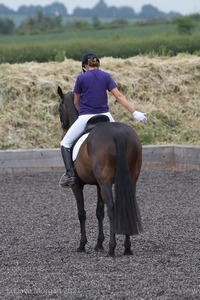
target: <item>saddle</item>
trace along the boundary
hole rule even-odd
[[[109,122],[110,120],[108,116],[104,115],[97,115],[92,117],[88,120],[88,122],[87,123],[84,131],[83,134],[88,133],[96,126],[104,122]]]

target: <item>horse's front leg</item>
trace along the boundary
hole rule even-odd
[[[107,213],[109,218],[110,224],[110,233],[109,248],[107,256],[115,256],[116,240],[115,236],[114,223],[114,201],[112,191],[112,184],[101,185],[101,194],[103,199],[106,204],[107,208]]]
[[[84,207],[84,201],[83,190],[83,186],[79,185],[72,187],[72,190],[74,194],[76,199],[78,212],[78,216],[80,224],[80,229],[81,235],[80,244],[77,250],[79,252],[84,252],[85,250],[85,246],[87,242],[86,233],[85,223],[86,219],[86,213]]]
[[[98,236],[97,243],[95,247],[95,249],[96,251],[103,250],[103,245],[102,245],[105,238],[104,235],[103,228],[104,210],[104,205],[105,207],[103,200],[101,196],[101,194],[99,186],[97,186],[97,203],[96,216],[98,220]]]

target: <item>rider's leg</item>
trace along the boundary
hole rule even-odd
[[[66,169],[66,173],[65,176],[62,176],[60,181],[60,185],[61,187],[72,186],[76,184],[76,179],[75,172],[72,160],[71,150],[70,148],[66,148],[63,146],[61,146],[61,152],[64,163]]]
[[[60,180],[59,185],[62,187],[71,187],[71,186],[76,184],[76,178],[72,159],[71,148],[75,140],[81,135],[85,128],[86,124],[88,120],[91,116],[89,115],[83,115],[85,116],[80,116],[72,125],[67,132],[61,142],[61,152],[66,170],[66,174],[63,175]]]

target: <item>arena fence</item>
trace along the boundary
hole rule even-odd
[[[0,150],[0,172],[19,172],[23,171],[36,172],[43,172],[47,171],[64,169],[60,149],[55,149],[41,149],[19,150],[5,150],[7,151]],[[143,160],[142,169],[149,169],[158,168],[176,170],[187,170],[196,169],[200,170],[200,146],[191,146],[169,145],[163,145],[161,146],[143,146]]]

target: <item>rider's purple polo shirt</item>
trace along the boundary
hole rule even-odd
[[[109,112],[108,103],[107,91],[110,91],[116,87],[117,85],[110,75],[110,74],[99,69],[93,69],[95,70],[90,70],[83,73],[78,76],[75,85],[73,92],[77,94],[81,94],[80,103],[80,115],[87,114],[97,114]]]

